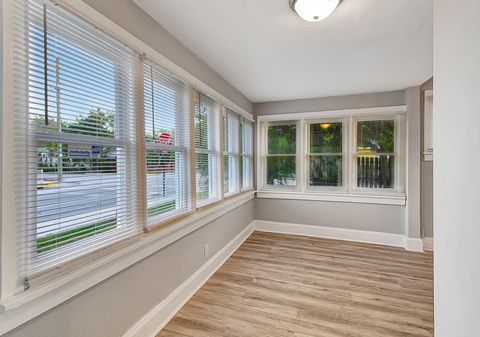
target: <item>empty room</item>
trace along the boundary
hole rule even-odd
[[[480,97],[480,0],[0,0],[0,91],[0,337],[479,337],[480,270],[479,181],[475,177],[480,161],[475,152],[480,143],[480,111],[476,102]]]

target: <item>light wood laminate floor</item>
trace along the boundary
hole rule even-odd
[[[171,337],[264,336],[278,337],[289,336],[301,337],[314,336],[328,337],[347,336],[378,337],[415,336],[433,336],[433,263],[432,253],[414,253],[398,248],[317,238],[258,232],[254,232],[230,258],[188,302],[158,335]]]

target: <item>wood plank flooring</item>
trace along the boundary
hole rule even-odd
[[[323,337],[356,336],[362,337],[433,336],[433,262],[432,253],[414,253],[398,248],[325,239],[259,232],[255,232],[189,301],[157,336],[182,337],[208,337],[233,336],[278,337],[289,336],[298,337],[319,336]]]

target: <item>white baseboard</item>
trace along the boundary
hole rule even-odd
[[[151,310],[131,327],[122,337],[154,337],[175,315],[181,308],[208,280],[226,261],[241,245],[251,234],[255,228],[252,222],[241,232],[190,277],[177,288],[165,299]]]
[[[255,230],[269,232],[300,235],[325,238],[359,242],[392,246],[405,248],[406,250],[419,251],[423,251],[422,239],[417,239],[407,238],[401,234],[368,231],[331,227],[300,224],[285,223],[259,220],[254,220],[254,224]]]
[[[423,243],[422,239],[418,238],[411,238],[405,237],[405,244],[404,248],[409,251],[423,252]]]
[[[425,237],[421,240],[423,241],[423,246],[425,250],[432,251],[434,250],[434,242],[433,237]]]

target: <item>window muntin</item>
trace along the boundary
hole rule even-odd
[[[190,138],[190,87],[148,60],[144,60],[144,107],[146,162],[146,206],[147,222],[152,224],[166,218],[188,212],[192,207],[191,194],[189,186],[190,176],[189,154]]]
[[[234,112],[228,108],[225,110],[223,123],[224,135],[224,142],[223,146],[224,150],[223,158],[224,162],[224,195],[231,195],[240,192],[239,179],[239,157],[240,155],[239,140],[240,117]]]
[[[28,187],[27,246],[27,275],[32,275],[132,235],[140,231],[135,218],[136,196],[135,187],[128,183],[135,175],[134,163],[135,153],[130,146],[134,143],[133,101],[134,83],[133,76],[134,52],[58,6],[30,1],[27,42],[28,48],[28,160],[32,182]]]
[[[308,148],[307,153],[308,161],[307,165],[309,174],[308,186],[323,187],[341,187],[343,184],[343,145],[344,141],[343,132],[344,123],[341,121],[323,121],[321,122],[315,122],[308,124]]]
[[[297,162],[296,158],[297,138],[297,127],[296,123],[291,123],[279,124],[275,123],[266,126],[267,139],[266,160],[266,185],[275,186],[296,186],[296,168]]]
[[[197,206],[203,206],[209,203],[219,200],[221,196],[221,180],[223,177],[221,170],[221,159],[220,144],[221,140],[220,131],[220,113],[218,104],[212,99],[196,91],[194,101],[194,116],[196,163],[196,192]]]
[[[383,120],[356,120],[356,143],[355,147],[356,167],[356,184],[357,188],[368,189],[395,189],[395,162],[396,158],[395,143],[395,119],[385,119]]]

